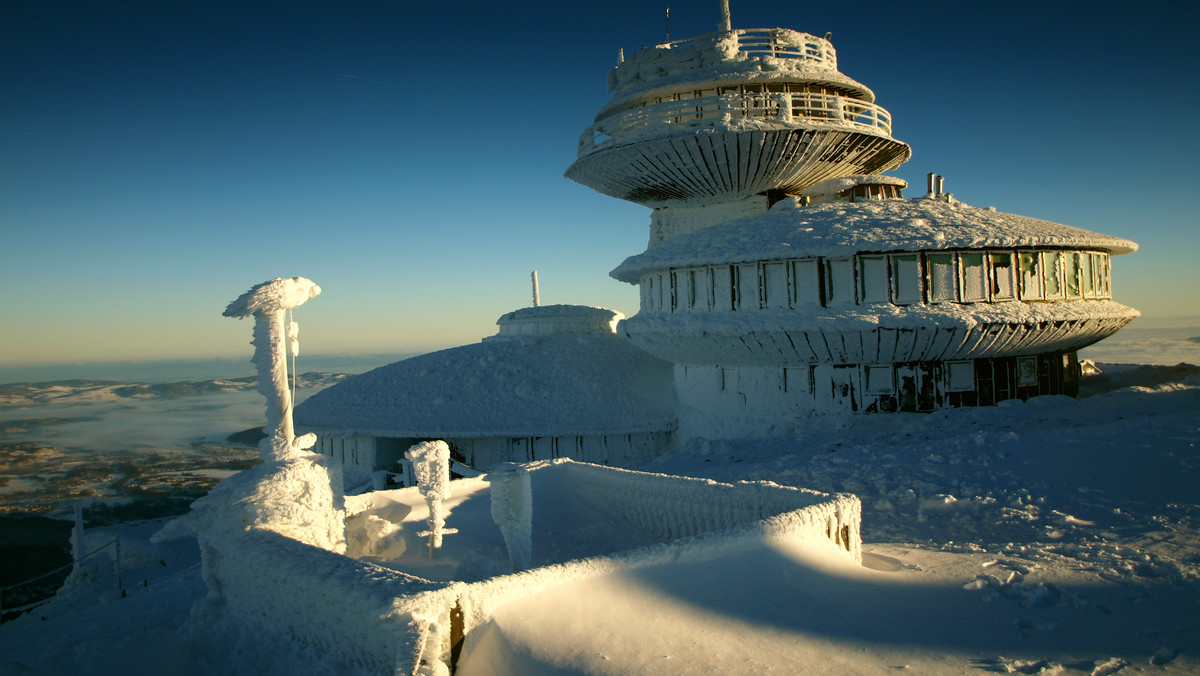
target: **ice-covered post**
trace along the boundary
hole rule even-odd
[[[299,327],[293,322],[285,326],[286,314],[319,294],[321,289],[310,280],[300,277],[288,278],[277,278],[255,286],[228,305],[223,315],[236,318],[255,317],[255,323],[252,343],[255,349],[252,361],[256,366],[258,378],[258,389],[267,399],[267,438],[260,443],[260,454],[264,460],[283,460],[311,447],[316,438],[306,434],[298,444],[295,437],[292,416],[293,404],[288,386],[287,344],[291,343],[293,356],[298,350],[296,338]]]
[[[447,529],[442,511],[442,500],[450,497],[449,447],[444,440],[422,442],[411,447],[404,455],[412,464],[417,479],[418,489],[426,501],[429,513],[427,521],[430,530],[418,533],[418,536],[429,536],[429,555],[432,560],[435,550],[441,547],[443,534],[457,533],[457,529]]]
[[[503,535],[513,570],[523,570],[529,568],[531,563],[532,537],[532,502],[530,474],[526,469],[515,463],[500,463],[492,468],[488,475],[490,486],[491,515]]]

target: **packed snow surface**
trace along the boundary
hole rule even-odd
[[[703,441],[646,465],[649,471],[711,478],[718,481],[759,480],[858,494],[863,504],[863,568],[844,563],[821,540],[799,545],[765,539],[699,560],[675,559],[546,588],[494,608],[458,667],[466,674],[885,673],[1187,674],[1200,672],[1200,500],[1200,370],[1193,366],[1101,366],[1105,373],[1084,378],[1085,399],[1049,397],[988,408],[882,416],[815,416],[790,439],[728,443]],[[191,615],[191,607],[208,592],[195,565],[168,556],[162,574],[123,598],[93,596],[91,604],[61,599],[0,628],[0,673],[33,674],[364,673],[333,652],[320,653],[270,632],[245,633],[223,616]],[[299,612],[316,614],[346,604],[328,595],[334,554],[328,552],[272,572],[311,583],[311,595],[290,600]],[[369,629],[371,622],[349,615],[336,636]],[[248,591],[262,568],[246,567]],[[490,511],[480,504],[479,522],[491,525]],[[343,558],[347,577],[361,563]],[[291,540],[256,544],[262,551]],[[424,501],[413,491],[414,512]],[[452,505],[449,521],[464,513]],[[378,606],[379,618],[395,611]]]
[[[1040,219],[972,207],[963,203],[927,198],[903,200],[868,200],[850,203],[837,202],[799,208],[785,199],[766,213],[721,224],[676,237],[627,259],[609,274],[617,280],[636,284],[645,273],[678,267],[815,257],[844,258],[863,252],[921,251],[1029,247],[1064,247],[1107,251],[1113,254],[1131,253],[1138,248],[1134,242]]]

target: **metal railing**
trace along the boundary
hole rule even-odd
[[[828,41],[789,29],[773,28],[760,28],[758,29],[739,29],[732,32],[737,42],[737,53],[750,57],[768,56],[782,58],[803,59],[827,64],[836,69],[836,52]],[[710,33],[662,43],[656,46],[657,49],[703,48],[717,43],[726,37],[726,33]],[[632,60],[637,58],[636,52]]]
[[[649,104],[621,111],[586,129],[580,136],[578,151],[580,157],[611,144],[629,142],[659,133],[691,128],[716,127],[737,121],[755,119],[769,123],[774,122],[785,128],[816,124],[861,129],[891,137],[891,116],[885,109],[875,104],[837,95],[797,92],[793,93],[751,93],[715,95]]]

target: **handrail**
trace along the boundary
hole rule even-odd
[[[775,28],[758,28],[756,29],[739,29],[732,31],[736,37],[738,52],[747,56],[772,56],[780,58],[795,58],[827,63],[836,68],[836,53],[825,39],[804,39],[798,44],[782,39],[782,35],[807,35],[798,31]],[[709,33],[657,44],[654,48],[663,49],[674,49],[715,42],[723,37],[726,33]]]
[[[891,116],[885,109],[875,104],[842,96],[802,92],[788,93],[750,93],[713,95],[688,99],[647,104],[615,113],[585,130],[580,137],[578,151],[579,158],[613,143],[625,143],[660,132],[688,128],[716,127],[728,124],[737,119],[753,119],[768,123],[774,122],[785,128],[814,124],[858,128],[891,136]]]

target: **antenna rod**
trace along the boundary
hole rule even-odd
[[[669,4],[665,7],[666,31],[666,40],[670,42],[670,8]]]
[[[729,5],[729,0],[721,0],[721,22],[718,26],[718,29],[723,32],[729,32],[732,30],[731,23],[731,19]]]
[[[538,274],[536,270],[534,270],[531,275],[532,286],[533,306],[538,308],[540,305],[540,296],[539,289]]]

